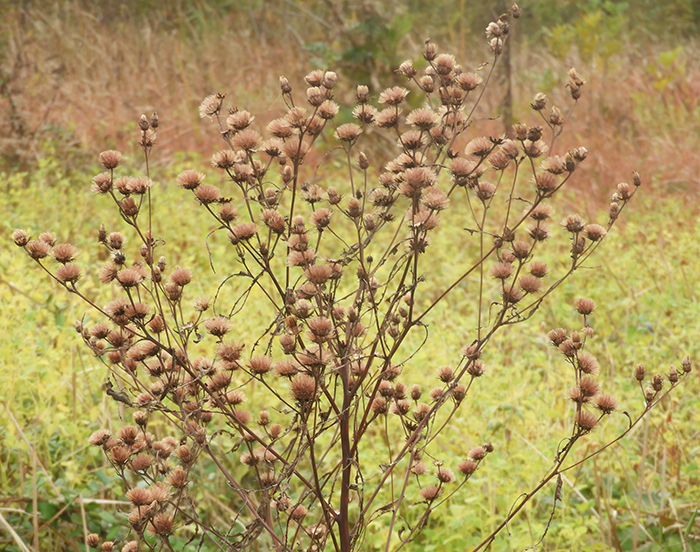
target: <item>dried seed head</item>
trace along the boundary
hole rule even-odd
[[[580,298],[575,301],[575,306],[580,315],[590,315],[596,307],[595,303],[592,299],[586,298]]]
[[[560,345],[567,339],[566,332],[563,328],[557,328],[547,333],[548,337],[553,344],[558,347]]]
[[[222,337],[231,330],[233,326],[229,319],[222,316],[218,316],[218,317],[205,320],[204,325],[207,332],[216,337]]]
[[[160,513],[155,516],[151,522],[149,526],[149,531],[156,535],[162,537],[166,537],[172,534],[173,528],[173,518],[169,515],[164,513]]]
[[[60,263],[65,264],[69,262],[73,261],[78,254],[78,250],[72,245],[68,243],[55,245],[51,251],[51,255]]]
[[[420,490],[419,494],[422,499],[427,502],[432,502],[438,498],[442,493],[442,488],[437,485],[427,485]]]
[[[589,432],[597,425],[598,419],[595,415],[589,412],[581,410],[576,416],[575,421],[579,428],[583,432]]]
[[[389,88],[380,93],[379,99],[379,103],[395,106],[401,104],[405,99],[410,92],[405,88],[396,86],[395,87]]]
[[[304,506],[300,504],[295,507],[290,513],[290,518],[295,521],[299,522],[307,515],[308,509]]]
[[[216,186],[205,184],[203,184],[194,189],[194,195],[202,204],[206,205],[218,202],[221,196],[220,191]]]
[[[316,396],[317,391],[316,380],[312,377],[305,374],[298,374],[291,380],[291,390],[294,398],[299,401],[312,401]]]
[[[122,153],[114,150],[105,151],[99,154],[100,161],[105,168],[109,170],[112,170],[117,167],[120,163],[122,159]]]
[[[272,360],[270,357],[263,355],[251,358],[249,362],[249,368],[252,373],[258,375],[262,375],[270,371],[272,364]]]
[[[452,367],[448,366],[444,366],[438,369],[437,374],[439,380],[445,383],[449,383],[453,379],[454,375],[454,371]]]
[[[483,459],[487,454],[487,450],[482,446],[476,446],[471,449],[468,453],[468,455],[471,459],[475,461],[479,461]]]
[[[538,190],[543,196],[547,196],[556,190],[560,184],[559,180],[555,176],[555,175],[549,172],[545,172],[537,174],[536,179],[536,186]]]
[[[497,263],[489,269],[489,274],[493,277],[500,280],[506,280],[512,275],[514,271],[514,267],[509,263],[501,261]]]
[[[663,388],[663,377],[662,375],[657,373],[653,375],[652,380],[652,388],[657,392],[662,390]]]
[[[262,141],[262,137],[257,131],[250,129],[246,129],[236,134],[236,135],[233,139],[234,146],[247,152],[253,152],[257,150]]]
[[[180,466],[176,466],[169,471],[167,478],[167,482],[174,488],[179,490],[186,488],[188,483],[186,471]]]
[[[548,266],[546,262],[540,261],[533,261],[528,265],[531,275],[532,275],[538,278],[543,278],[547,275],[548,271]]]
[[[458,464],[458,468],[460,472],[467,476],[471,475],[477,470],[478,464],[471,460],[464,460]]]
[[[567,230],[572,233],[578,233],[583,231],[586,227],[586,223],[584,219],[577,214],[569,215],[561,221],[561,226]]]
[[[595,398],[596,407],[600,410],[605,414],[609,414],[619,408],[619,404],[617,400],[608,394],[604,394]]]
[[[213,94],[206,97],[201,103],[199,107],[199,112],[200,118],[209,117],[211,118],[219,113],[221,109],[223,100],[225,96],[221,94]]]
[[[359,136],[362,132],[362,128],[357,125],[353,123],[347,123],[338,127],[335,133],[336,138],[342,141],[347,142],[354,142]]]
[[[544,159],[540,165],[540,168],[544,171],[554,175],[558,175],[562,174],[567,171],[567,167],[564,158],[557,156],[554,156]]]
[[[541,93],[537,93],[533,101],[530,105],[531,108],[536,111],[541,111],[545,109],[547,104],[547,98],[545,94]]]
[[[635,379],[640,382],[644,380],[645,376],[645,368],[644,364],[640,363],[639,363],[635,366],[634,373]]]
[[[170,275],[170,280],[178,286],[183,287],[191,282],[192,277],[192,273],[190,270],[183,268],[177,267]]]
[[[283,94],[287,94],[291,93],[292,89],[291,85],[289,81],[286,77],[280,75],[279,80],[280,88]]]
[[[29,256],[33,259],[37,260],[45,258],[49,254],[50,248],[50,244],[42,240],[29,240],[26,245],[26,250]]]
[[[528,139],[523,142],[523,148],[524,152],[528,157],[533,158],[537,158],[547,153],[549,149],[547,145],[541,139],[535,140]],[[529,130],[528,135],[532,134],[532,129]]]
[[[448,484],[454,482],[456,478],[454,474],[450,469],[443,466],[438,466],[435,474],[437,478],[440,482],[444,484]]]
[[[577,363],[578,367],[583,373],[591,375],[596,375],[599,371],[600,366],[596,358],[590,354],[584,351],[578,353],[577,358]]]
[[[682,368],[684,373],[690,373],[692,370],[692,362],[689,356],[685,355],[682,361]]]
[[[521,289],[526,293],[535,294],[540,292],[542,288],[542,283],[540,279],[532,275],[522,275],[518,280],[518,284]]]
[[[55,276],[60,282],[75,284],[80,278],[81,274],[81,270],[79,266],[74,264],[64,264],[59,267],[56,271]]]
[[[251,222],[241,223],[233,227],[227,234],[227,236],[233,245],[237,245],[241,241],[246,241],[253,237],[258,231],[257,226]]]
[[[237,132],[248,128],[255,118],[248,111],[244,110],[241,110],[230,113],[226,119],[226,123],[230,130]]]

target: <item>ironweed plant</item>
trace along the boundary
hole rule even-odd
[[[117,296],[102,307],[80,285],[83,270],[75,261],[78,249],[46,232],[33,240],[25,230],[15,230],[14,241],[58,284],[85,302],[93,313],[76,324],[84,343],[107,368],[106,394],[133,411],[133,425],[93,433],[89,443],[101,448],[121,480],[132,509],[125,513],[123,552],[198,547],[221,550],[360,550],[369,525],[383,523],[387,550],[401,550],[417,536],[435,510],[468,485],[474,473],[486,467],[494,446],[490,442],[472,448],[454,466],[438,461],[433,446],[487,369],[483,359],[495,333],[532,317],[544,300],[593,255],[641,184],[639,176],[616,187],[604,223],[588,223],[576,213],[566,216],[559,227],[550,224],[552,200],[588,155],[583,146],[555,155],[557,140],[586,83],[572,68],[568,86],[573,105],[566,115],[539,93],[531,104],[540,125],[515,124],[511,136],[465,138],[519,10],[516,5],[486,28],[492,58],[483,73],[467,71],[429,41],[424,45],[424,70],[407,60],[396,70],[422,99],[422,107],[408,108],[409,89],[397,86],[381,91],[376,107],[366,85],[356,87],[355,123],[333,124],[340,107],[334,100],[335,72],[311,71],[301,99],[284,76],[279,80],[286,111],[267,125],[268,139],[254,129],[254,116],[246,110],[226,109],[221,93],[205,98],[199,114],[215,122],[227,147],[212,156],[212,165],[226,176],[226,189],[205,183],[205,175],[192,169],[181,173],[176,181],[209,215],[230,244],[225,282],[208,297],[190,298],[191,269],[170,266],[161,252],[165,240],[153,234],[153,219],[165,215],[152,209],[150,165],[159,119],[140,117],[140,143],[146,162],[145,176],[119,176],[122,153],[107,150],[99,156],[105,171],[94,178],[92,190],[113,203],[137,248],[129,250],[124,233],[101,226],[97,239],[110,256],[98,276]],[[594,301],[580,298],[581,331],[551,330],[549,337],[570,367],[572,416],[552,466],[530,492],[518,498],[504,520],[473,549],[488,547],[504,527],[539,492],[551,483],[560,499],[562,475],[623,437],[692,370],[689,358],[666,375],[654,374],[646,387],[644,366],[635,368],[645,405],[621,435],[581,460],[569,459],[576,445],[618,408],[618,402],[599,388],[597,360],[586,350]],[[451,365],[431,366],[422,383],[435,377],[435,387],[425,390],[402,375],[419,340],[408,339],[415,333],[427,339],[429,314],[468,279],[477,326]],[[455,259],[461,273],[451,282],[435,281],[431,237],[441,225],[469,244],[474,256]],[[322,163],[339,152],[346,168],[338,188],[325,185],[308,166],[322,135],[335,142],[332,150],[316,156]],[[197,488],[213,470],[231,490],[225,515],[203,515]],[[395,157],[378,172],[358,145],[369,128],[396,143]],[[538,256],[556,233],[571,239],[570,263],[556,276]],[[231,339],[250,311],[270,315],[255,342],[245,344]],[[87,544],[103,550],[117,550],[117,544],[91,533]],[[365,458],[377,442],[388,444],[382,463]],[[224,283],[236,290],[236,297],[225,305]],[[172,435],[156,437],[166,419]],[[455,199],[468,207],[449,209]]]

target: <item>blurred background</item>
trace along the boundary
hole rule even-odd
[[[93,531],[119,538],[121,489],[100,454],[85,445],[91,431],[120,423],[120,411],[103,395],[104,368],[83,352],[71,327],[83,309],[29,266],[8,238],[16,226],[39,232],[50,228],[85,251],[93,249],[98,222],[117,224],[117,216],[90,199],[88,192],[100,150],[120,149],[138,166],[137,123],[139,116],[157,110],[161,119],[154,161],[157,180],[170,183],[183,168],[207,169],[209,156],[223,146],[214,127],[198,116],[198,105],[209,93],[224,92],[230,104],[254,113],[260,130],[283,109],[277,79],[284,74],[303,95],[303,76],[317,67],[338,72],[337,100],[351,106],[356,84],[368,84],[375,98],[384,87],[405,83],[393,70],[407,57],[419,63],[422,46],[428,37],[470,71],[490,59],[483,29],[511,4],[506,2],[359,0],[140,0],[101,2],[86,0],[0,0],[0,303],[0,402],[0,550],[20,550],[20,541],[36,551],[85,550],[84,535]],[[503,134],[514,121],[537,122],[529,104],[538,91],[564,105],[568,69],[575,66],[588,82],[566,130],[563,145],[585,146],[590,153],[556,211],[575,208],[590,221],[601,217],[616,183],[630,179],[634,168],[642,174],[643,187],[589,273],[575,277],[521,335],[503,337],[490,363],[524,384],[517,389],[486,388],[478,397],[480,406],[444,445],[446,454],[458,454],[459,440],[491,439],[502,453],[477,481],[477,491],[453,502],[411,550],[465,550],[472,534],[493,525],[551,461],[561,430],[545,422],[569,408],[563,397],[569,383],[557,369],[558,357],[546,347],[545,330],[576,323],[571,306],[574,298],[585,294],[598,301],[595,352],[621,400],[639,411],[639,393],[629,376],[636,361],[662,372],[688,354],[698,359],[698,318],[700,143],[700,0],[535,0],[524,3],[480,116],[487,117],[474,132]],[[699,385],[696,375],[621,446],[572,474],[542,550],[700,550]],[[179,194],[165,189],[159,206],[179,215],[162,224],[179,261],[207,270],[202,214]],[[543,497],[526,512],[496,549],[521,550],[537,542],[548,520],[552,497]],[[459,350],[464,329],[453,319],[461,304],[436,314],[446,334],[434,348]],[[195,491],[209,506],[206,514],[225,518],[226,486],[212,480]],[[367,149],[381,162],[387,146],[380,137],[369,132]],[[592,434],[591,447],[613,434]],[[437,349],[427,349],[417,359],[428,362]],[[341,123],[351,121],[350,108],[340,112]],[[366,550],[376,549],[370,533]]]

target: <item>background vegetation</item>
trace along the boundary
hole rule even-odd
[[[494,1],[475,8],[465,0],[388,2],[226,0],[165,2],[0,1],[0,94],[0,169],[2,176],[0,263],[0,374],[0,550],[19,550],[13,534],[38,550],[82,550],[85,532],[108,533],[118,525],[121,491],[99,453],[86,445],[89,434],[118,420],[120,410],[103,393],[104,374],[100,365],[82,351],[72,326],[83,310],[29,267],[8,238],[13,228],[51,229],[80,248],[85,264],[100,222],[117,224],[107,204],[89,198],[97,151],[120,148],[137,164],[134,129],[139,115],[157,109],[161,118],[155,172],[158,183],[156,210],[179,215],[162,219],[172,262],[198,268],[198,286],[214,282],[203,245],[207,219],[172,183],[183,168],[204,169],[220,138],[196,114],[203,96],[221,90],[242,107],[273,119],[279,106],[278,75],[297,81],[312,68],[334,68],[341,74],[339,94],[349,94],[358,78],[377,89],[399,79],[390,70],[407,57],[415,57],[426,37],[458,53],[465,67],[483,60],[483,26],[505,7]],[[700,271],[700,246],[696,238],[700,165],[700,71],[695,36],[700,24],[698,1],[556,2],[540,0],[525,5],[508,60],[510,69],[499,72],[499,103],[484,106],[484,113],[502,112],[502,119],[484,122],[478,132],[503,132],[504,121],[532,118],[528,105],[536,91],[563,98],[566,70],[573,65],[589,80],[583,101],[568,130],[572,145],[585,145],[591,154],[557,209],[562,216],[573,206],[592,221],[609,199],[602,194],[638,168],[645,184],[587,273],[579,273],[526,327],[502,336],[488,360],[493,380],[455,423],[444,443],[445,456],[460,454],[486,439],[496,443],[496,451],[473,485],[429,526],[415,550],[463,550],[471,534],[495,525],[523,489],[529,488],[552,459],[560,429],[548,421],[565,418],[567,384],[558,355],[546,345],[546,329],[579,324],[572,307],[574,297],[589,296],[596,300],[594,351],[623,405],[638,409],[640,398],[630,375],[636,361],[661,371],[687,354],[697,360],[699,327],[696,279]],[[692,550],[700,548],[700,509],[698,381],[695,376],[682,392],[670,398],[634,435],[565,480],[564,500],[541,550]],[[459,350],[466,331],[459,318],[470,296],[466,291],[433,317],[433,340],[416,361],[431,379],[443,350]],[[538,541],[547,521],[552,497],[542,496],[496,546],[519,551]],[[226,516],[227,489],[208,484],[205,473],[199,491],[218,515]],[[437,238],[452,248],[444,260],[446,276],[461,244],[443,231]],[[548,263],[564,262],[568,251],[564,247]],[[382,144],[378,141],[371,156],[381,160]],[[603,432],[590,435],[591,445],[606,438]],[[613,258],[624,270],[609,270]],[[87,263],[96,271],[100,258]]]

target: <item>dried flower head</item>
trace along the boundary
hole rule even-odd
[[[224,95],[220,94],[213,94],[206,97],[201,103],[199,107],[199,112],[200,118],[209,117],[211,118],[219,113],[221,109]]]
[[[109,170],[112,170],[117,167],[120,163],[122,159],[122,153],[114,150],[105,151],[99,154],[100,161],[105,168]]]
[[[427,485],[420,490],[419,494],[422,499],[427,502],[431,502],[437,499],[442,493],[442,488],[437,485]]]
[[[298,374],[291,380],[291,390],[294,398],[299,401],[312,401],[316,396],[317,391],[316,380],[312,377],[305,374]]]
[[[575,301],[575,306],[579,314],[586,315],[590,315],[596,307],[595,303],[592,299],[586,298],[580,298]]]
[[[604,394],[595,398],[596,407],[600,410],[605,414],[609,414],[618,409],[619,407],[619,402],[615,398],[608,394]]]
[[[401,104],[405,99],[410,92],[405,88],[396,86],[395,87],[389,88],[380,93],[379,102],[389,105],[394,106]]]
[[[599,419],[593,414],[584,410],[582,410],[576,415],[575,422],[582,432],[588,432],[592,430],[596,425]]]

